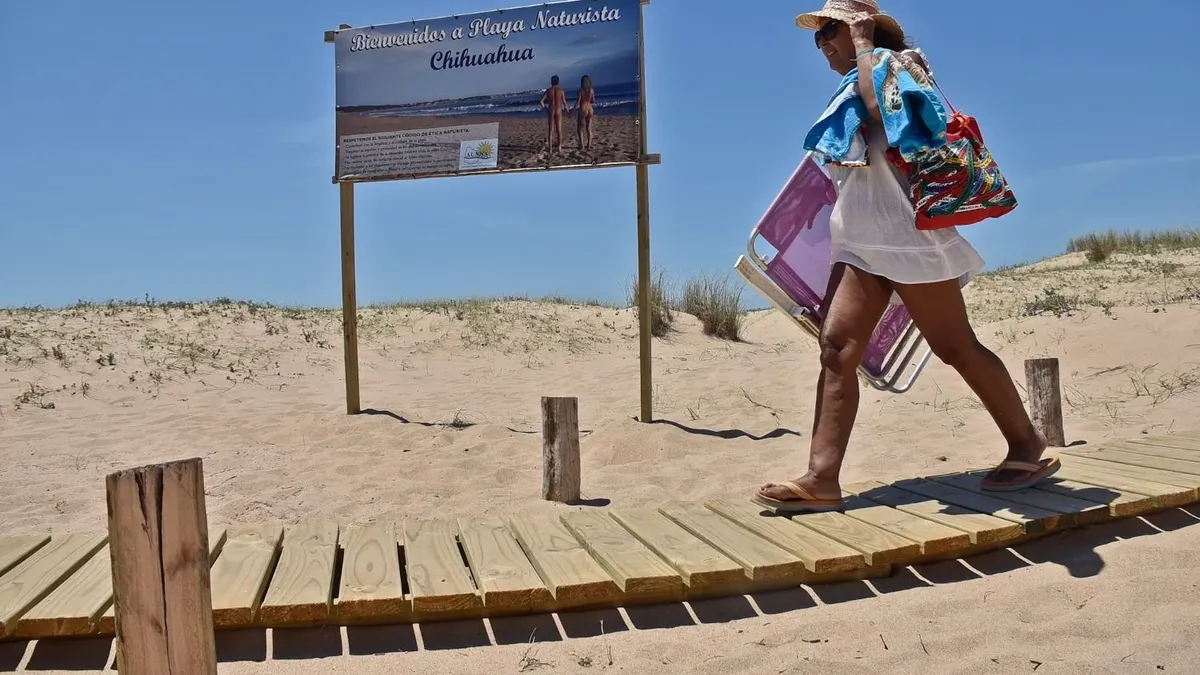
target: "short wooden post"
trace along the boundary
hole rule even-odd
[[[199,458],[115,472],[106,477],[109,539],[115,609],[118,672],[124,675],[217,675],[217,666],[209,571],[209,551],[202,462]]]
[[[1063,423],[1059,362],[1057,358],[1043,358],[1025,360],[1025,371],[1031,416],[1034,426],[1045,435],[1048,443],[1051,447],[1066,447]]]
[[[541,402],[543,422],[543,500],[569,502],[580,500],[581,476],[577,397],[542,397]]]

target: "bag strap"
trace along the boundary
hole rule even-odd
[[[957,109],[953,105],[932,74],[932,70],[927,61],[923,53],[918,50],[914,50],[919,54],[920,60],[924,70],[950,108],[952,114],[957,113]]]
[[[938,83],[936,79],[931,78],[931,80],[934,84],[943,98],[949,106],[952,114],[956,114],[957,110],[948,97],[942,89]]]

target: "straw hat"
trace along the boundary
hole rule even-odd
[[[871,14],[877,25],[881,25],[903,35],[903,29],[895,18],[880,12],[878,4],[875,0],[826,0],[824,7],[816,11],[801,14],[796,17],[796,25],[801,28],[817,30],[829,19],[835,19],[849,24],[857,14],[864,13]]]

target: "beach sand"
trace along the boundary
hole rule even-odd
[[[563,118],[562,148],[554,153],[547,153],[547,121],[544,117],[524,118],[505,116],[456,117],[374,117],[361,113],[337,112],[336,119],[338,136],[496,123],[500,124],[498,165],[501,170],[526,169],[606,163],[635,163],[639,156],[639,127],[636,116],[598,115],[593,118],[594,138],[590,150],[583,150],[578,138],[576,117]]]
[[[818,367],[816,345],[775,310],[748,313],[742,343],[704,337],[696,320],[683,314],[668,337],[654,341],[655,425],[638,423],[637,318],[632,310],[582,304],[465,301],[359,311],[363,415],[344,415],[340,313],[231,303],[84,306],[62,310],[0,309],[0,536],[105,529],[104,475],[121,468],[195,456],[204,458],[208,517],[213,525],[437,517],[567,510],[540,500],[540,396],[579,396],[584,499],[611,507],[656,506],[666,501],[748,497],[762,481],[794,477],[805,463]],[[1200,652],[1200,508],[1191,508],[1059,535],[970,561],[917,567],[887,579],[656,609],[427,627],[376,631],[383,654],[316,658],[320,641],[279,631],[220,670],[233,675],[544,672],[707,673],[1190,673]],[[967,291],[981,340],[999,354],[1020,383],[1024,358],[1051,356],[1061,359],[1067,441],[1093,443],[1200,427],[1200,256],[1180,253],[1167,258],[1117,256],[1100,266],[1072,256],[981,278]],[[908,395],[886,395],[866,388],[842,479],[879,481],[992,465],[1003,455],[1004,443],[976,398],[950,369],[935,360]],[[365,649],[362,637],[356,645],[334,644],[334,654]],[[14,648],[0,646],[0,673],[11,656]]]

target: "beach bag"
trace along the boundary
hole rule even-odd
[[[941,92],[952,113],[948,122],[945,146],[919,152],[911,163],[904,160],[895,148],[889,148],[888,154],[893,164],[909,177],[911,199],[916,215],[916,227],[920,230],[934,230],[976,223],[986,219],[1001,217],[1016,208],[1017,201],[1005,178],[985,144],[976,119],[957,110]]]

